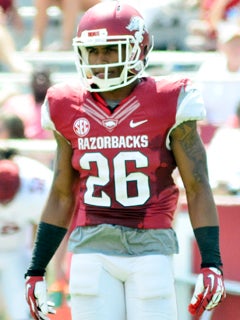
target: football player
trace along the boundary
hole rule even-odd
[[[80,74],[81,83],[57,84],[49,89],[42,110],[42,121],[44,128],[53,130],[57,143],[57,152],[54,179],[48,200],[42,214],[31,262],[26,274],[26,296],[33,319],[48,319],[48,314],[54,311],[47,301],[45,274],[46,267],[67,231],[71,220],[75,223],[69,238],[69,248],[72,254],[70,277],[71,311],[73,320],[128,320],[145,319],[177,320],[177,312],[172,261],[173,254],[178,253],[178,244],[172,224],[179,194],[172,177],[173,171],[177,166],[185,186],[190,218],[202,258],[201,269],[189,310],[193,314],[201,315],[205,309],[210,310],[219,304],[225,296],[219,241],[219,227],[218,216],[208,179],[205,150],[196,129],[196,121],[204,119],[205,112],[201,96],[187,79],[176,80],[158,79],[143,76],[152,46],[151,40],[142,17],[136,9],[120,1],[111,1],[98,4],[85,13],[78,26],[77,36],[73,40],[77,68]]]
[[[24,296],[24,280],[22,276],[28,266],[32,247],[32,237],[37,224],[38,224],[41,213],[49,192],[52,180],[52,171],[47,167],[35,160],[15,154],[12,150],[5,150],[1,149],[0,152],[0,285],[4,306],[4,313],[8,315],[8,320],[25,320],[29,319],[29,309]]]

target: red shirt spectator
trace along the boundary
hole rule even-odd
[[[5,13],[10,9],[13,7],[13,1],[11,0],[0,0],[0,6],[3,10]]]

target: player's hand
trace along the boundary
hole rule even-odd
[[[206,310],[210,310],[214,308],[225,298],[226,294],[222,274],[220,270],[214,267],[208,268],[202,268],[201,274],[199,274],[195,288],[190,304],[188,308],[190,313],[193,315],[201,316],[202,313]]]
[[[26,279],[26,299],[30,309],[31,316],[36,320],[48,320],[47,314],[55,314],[56,312],[53,307],[54,305],[50,302],[47,301],[47,289],[45,279],[43,276],[28,276]]]

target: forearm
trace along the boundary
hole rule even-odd
[[[64,237],[67,231],[67,229],[42,222],[40,222],[37,233],[35,242],[31,261],[29,267],[27,271],[26,276],[42,276],[45,274],[46,268]]]
[[[33,275],[43,276],[45,272],[47,266],[60,245],[63,239],[67,232],[67,229],[71,219],[74,209],[74,198],[72,195],[66,196],[59,195],[53,187],[45,208],[42,215],[40,224],[39,224],[33,250],[32,259],[26,275],[35,276]]]
[[[209,267],[215,267],[220,269],[222,267],[222,263],[219,245],[219,227],[217,226],[213,226],[211,227],[204,227],[198,228],[193,230],[200,252],[202,260],[201,262],[201,266],[202,268]]]
[[[214,201],[212,193],[210,188],[207,184],[200,193],[199,191],[194,195],[188,195],[189,213],[193,229],[194,234],[199,248],[202,260],[201,265],[202,268],[207,267],[215,267],[220,268],[222,264],[221,256],[219,246],[219,226],[217,210]]]
[[[218,221],[218,216],[216,207],[211,189],[209,184],[204,184],[195,192],[186,190],[186,194],[188,206],[189,214],[191,222],[193,228],[197,228],[207,226],[217,226],[219,222]]]
[[[50,224],[65,228],[68,228],[70,222],[74,211],[75,201],[73,194],[60,195],[52,189],[44,210],[42,214],[41,221]]]

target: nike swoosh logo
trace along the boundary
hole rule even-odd
[[[28,291],[31,287],[32,286],[28,283],[26,286],[26,291]]]
[[[211,292],[213,290],[214,286],[214,282],[215,278],[213,274],[209,274],[211,275],[207,275],[209,276],[207,277],[211,279]]]
[[[133,128],[134,128],[143,124],[149,120],[144,120],[136,122],[135,123],[132,119],[130,122],[130,127]]]

